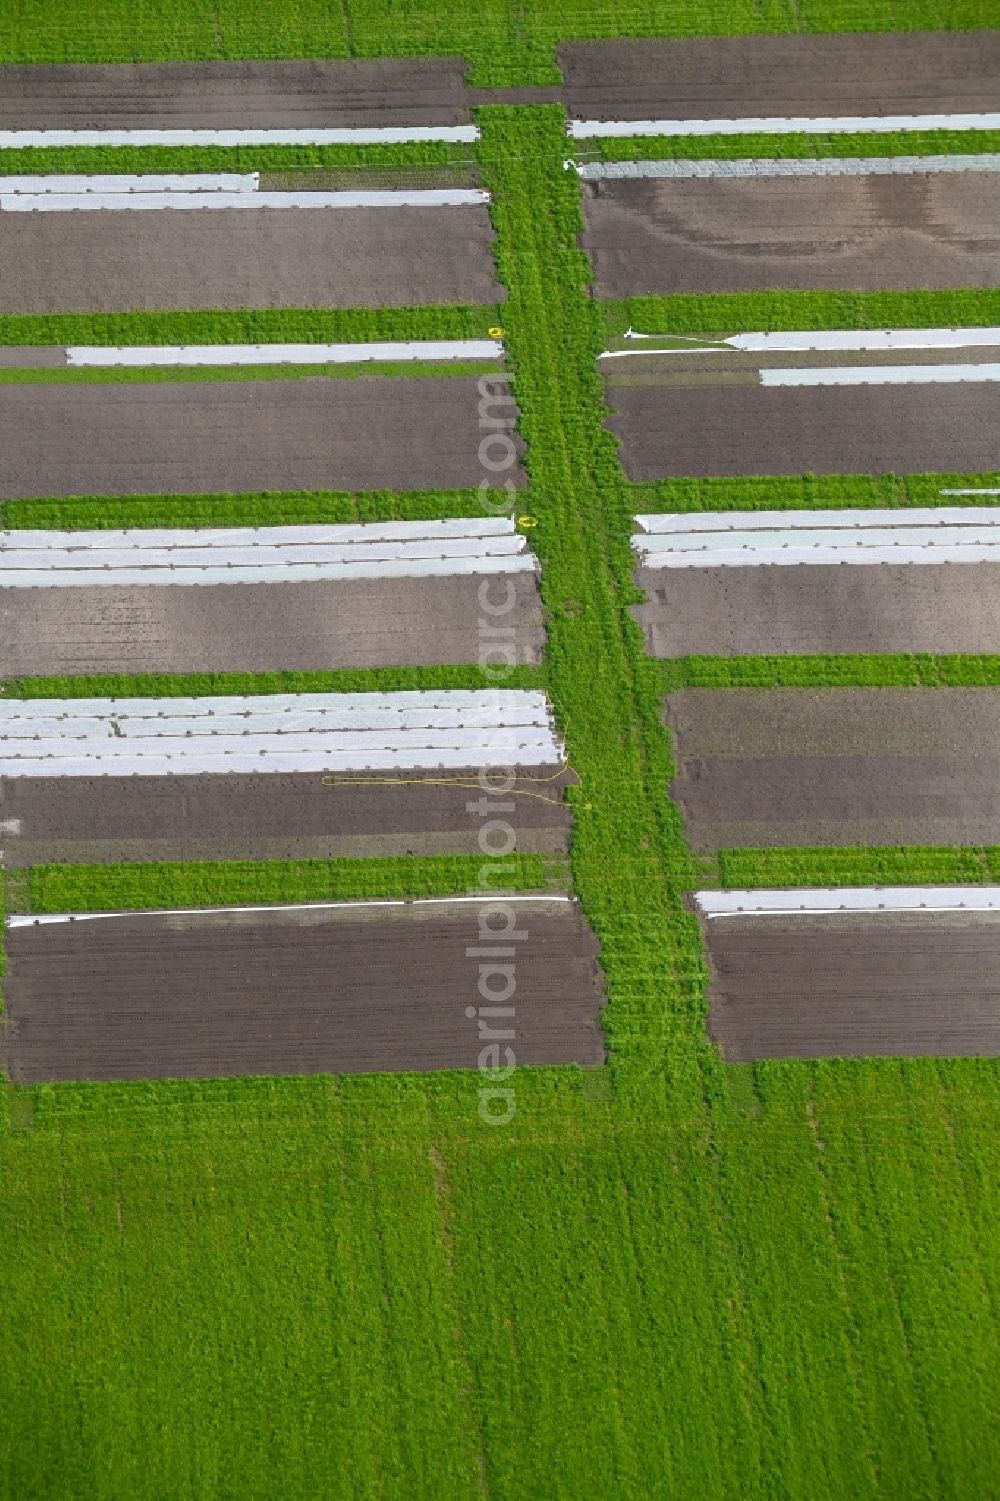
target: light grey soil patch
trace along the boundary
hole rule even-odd
[[[0,313],[25,313],[292,307],[373,307],[497,302],[503,300],[492,255],[493,234],[486,205],[456,207],[229,209],[0,214]]]
[[[34,676],[294,670],[437,665],[478,661],[481,648],[479,591],[487,575],[434,578],[404,578],[170,587],[0,589],[0,676]],[[503,625],[514,633],[503,642],[520,664],[540,662],[544,647],[544,621],[535,573],[509,575],[488,585],[493,594],[503,598],[508,579],[517,595]]]
[[[951,472],[987,472],[996,462],[997,385],[984,382],[944,385],[772,388],[748,385],[709,387],[617,387],[608,396],[617,413],[609,424],[621,443],[622,458],[629,480],[642,482],[669,477],[704,476]]]
[[[851,653],[990,653],[1000,651],[1000,565],[983,563],[958,565],[814,565],[702,569],[638,569],[635,582],[647,595],[647,602],[632,609],[645,634],[647,649],[653,656]]]
[[[563,44],[557,54],[565,79],[564,95],[572,117],[616,119],[697,119],[759,117],[805,117],[995,111],[996,81],[1000,73],[1000,30],[974,31],[723,37],[674,39],[627,39]]]
[[[325,912],[126,919],[13,930],[7,934],[8,976],[4,988],[9,1020],[2,1039],[9,1073],[17,1081],[305,1074],[477,1067],[483,1046],[477,1018],[480,932],[477,907],[454,905]],[[500,1038],[521,1064],[603,1064],[604,1045],[599,1016],[604,999],[595,939],[575,904],[541,901],[516,907],[520,930],[512,1036]]]
[[[1000,842],[1000,691],[985,689],[684,690],[667,698],[667,718],[674,735],[679,773],[669,791],[684,813],[688,842],[699,851],[738,847],[849,846],[860,844],[987,844]]]
[[[382,488],[400,490],[477,487],[484,478],[480,457],[479,381],[469,377],[329,380],[310,377],[295,380],[19,385],[0,385],[0,431],[4,432],[5,461],[0,478],[0,498],[88,495],[183,494],[312,489],[365,490]],[[524,475],[517,465],[503,476],[523,483]]]
[[[586,229],[581,242],[594,263],[596,287],[602,297],[776,289],[883,289],[988,287],[1000,281],[1000,174],[738,180],[734,179],[602,182],[585,187]]]
[[[77,858],[96,863],[149,859],[289,859],[457,852],[478,853],[482,818],[466,806],[479,797],[476,768],[464,771],[385,773],[370,778],[338,776],[328,786],[320,775],[210,775],[170,777],[7,779],[3,786],[3,820],[21,830],[18,835],[4,834],[4,861],[11,867]],[[564,849],[571,825],[571,808],[562,800],[564,787],[574,781],[572,774],[555,766],[523,768],[509,796],[518,849]],[[168,841],[171,854],[159,854]]]
[[[1000,1052],[1000,921],[997,914],[867,915],[860,917],[729,919],[706,923],[710,963],[709,1030],[729,1061],[785,1057],[814,1057],[996,1055]]]

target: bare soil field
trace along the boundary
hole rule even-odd
[[[747,290],[841,288],[859,290],[993,286],[1000,280],[1000,174],[975,174],[795,179],[624,180],[583,184],[587,227],[580,243],[593,259],[597,292],[603,297]]]
[[[843,689],[821,690],[685,690],[667,697],[666,717],[674,736],[678,771],[669,793],[683,811],[688,841],[696,850],[750,847],[1000,843],[1000,692],[987,689]]]
[[[194,586],[66,588],[0,590],[0,677],[219,671],[326,670],[344,667],[413,666],[476,662],[481,651],[479,591],[485,575],[432,578],[402,578]],[[505,641],[520,664],[540,662],[544,646],[544,622],[535,574],[509,574],[491,587],[494,595],[510,581],[517,601],[503,622],[515,634]]]
[[[811,917],[727,918],[706,923],[710,967],[709,1030],[728,1061],[791,1057],[1000,1055],[1000,914],[947,913]]]
[[[167,777],[6,779],[0,808],[0,833],[6,866],[16,868],[50,862],[112,863],[158,859],[299,859],[421,854],[477,853],[483,819],[466,806],[480,796],[477,769],[440,773],[404,772],[326,778],[310,774],[204,775]],[[514,813],[505,813],[516,832],[518,850],[560,853],[568,847],[571,807],[562,801],[564,787],[575,780],[570,772],[555,765],[520,769],[514,786],[503,798],[514,802]]]
[[[0,68],[0,129],[214,129],[432,125],[459,124],[470,121],[462,58],[274,61],[213,61],[95,65],[8,65]]]
[[[6,1025],[0,1036],[8,1073],[17,1082],[421,1070],[477,1066],[482,1048],[478,1017],[481,937],[478,903],[402,907],[113,919],[22,928],[7,932]],[[506,1062],[504,1047],[510,1046],[518,1064],[603,1064],[604,1046],[599,1017],[603,1001],[596,942],[576,905],[542,899],[507,909],[517,914],[518,940],[510,1036],[501,1038],[495,1064]],[[489,923],[498,934],[506,918],[495,911]],[[485,1025],[502,1029],[495,1015]]]
[[[248,208],[0,214],[0,313],[27,313],[282,307],[367,307],[500,302],[505,296],[497,281],[491,250],[493,235],[486,206],[467,205],[449,208]]]
[[[998,404],[997,386],[986,382],[904,386],[764,387],[758,385],[634,386],[615,383],[608,388],[608,403],[616,411],[609,424],[620,443],[622,460],[630,480],[644,482],[667,477],[844,473],[985,472],[996,462],[995,428]]]
[[[955,565],[808,565],[636,570],[636,584],[647,593],[647,602],[632,609],[645,634],[648,650],[653,656],[791,654],[873,652],[979,653],[1000,651],[1000,565],[983,563]]]
[[[671,39],[628,39],[564,44],[557,53],[565,81],[564,95],[570,114],[579,118],[628,119],[669,119],[963,112],[996,110],[996,81],[1000,73],[1000,31],[873,34],[754,36]]]
[[[479,459],[478,379],[456,377],[200,381],[137,383],[0,385],[0,429],[4,434],[5,461],[0,476],[0,499],[98,494],[193,493],[310,489],[422,489],[475,487],[488,478]],[[517,464],[502,477],[524,482]]]

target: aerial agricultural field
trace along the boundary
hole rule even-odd
[[[685,1498],[986,1498],[995,1487],[1000,861],[997,827],[997,381],[1000,315],[990,155],[999,145],[1000,32],[980,0],[900,6],[652,4],[642,8],[364,1],[273,8],[73,0],[48,14],[0,15],[0,982],[1,1496],[5,1498]],[[722,163],[896,161],[943,154],[978,160],[959,169],[727,177]],[[184,208],[164,199],[274,191],[333,202]],[[588,179],[613,162],[705,164],[694,178]],[[336,194],[448,192],[479,202],[355,207]],[[104,206],[47,203],[57,176],[87,178]],[[611,259],[593,235],[613,204]]]

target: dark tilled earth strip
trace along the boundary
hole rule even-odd
[[[996,462],[996,426],[1000,403],[1000,387],[987,382],[951,384],[765,388],[757,385],[612,387],[608,398],[616,413],[609,424],[620,441],[623,464],[630,480],[644,482],[667,477],[840,473],[987,472]]]
[[[573,117],[605,119],[684,119],[777,116],[871,115],[995,111],[1000,70],[1000,30],[987,31],[874,34],[759,36],[671,39],[628,39],[564,44],[557,53],[565,78],[564,98]]]
[[[172,672],[297,670],[449,664],[478,661],[482,647],[479,593],[486,575],[457,577],[368,579],[294,583],[251,583],[213,586],[0,589],[0,676],[43,676]],[[503,642],[520,664],[540,662],[544,645],[544,622],[535,574],[491,575],[490,598],[515,599],[503,622],[514,634]]]
[[[679,772],[669,791],[683,811],[688,841],[696,850],[807,845],[991,844],[1000,842],[1000,691],[985,689],[684,690],[667,697],[666,717],[674,736]]]
[[[505,297],[497,282],[491,249],[493,235],[485,205],[447,208],[390,208],[226,209],[0,214],[0,313],[26,313],[281,307],[369,307],[498,302]]]
[[[0,1037],[10,1078],[20,1082],[390,1071],[477,1067],[483,1047],[478,1020],[481,934],[478,904],[390,909],[125,919],[18,929],[7,932],[6,1027]],[[596,941],[575,904],[542,901],[509,907],[523,936],[505,948],[515,948],[512,1037],[499,1037],[495,1065],[507,1063],[506,1046],[519,1064],[603,1064],[604,1047],[599,1018],[603,1000]],[[495,910],[489,924],[499,934],[507,918]],[[486,946],[505,947],[487,933]],[[485,1025],[502,1028],[495,1015]],[[501,977],[489,983],[499,994]]]
[[[328,785],[319,774],[214,775],[111,778],[6,778],[0,806],[0,846],[9,869],[50,862],[112,863],[155,859],[302,859],[417,854],[478,853],[483,815],[467,806],[482,797],[477,768],[464,771],[375,773],[335,776]],[[516,831],[518,850],[563,852],[567,847],[572,813],[561,797],[573,774],[557,766],[520,768],[512,790],[498,793],[495,801],[513,803],[513,811],[500,810]]]
[[[710,966],[709,1031],[729,1061],[789,1057],[1000,1055],[1000,914],[925,914],[844,916],[728,918],[706,923]]]
[[[474,377],[325,379],[309,377],[295,380],[0,385],[0,430],[4,435],[4,462],[0,475],[0,498],[311,489],[420,489],[475,487],[488,477],[480,460],[479,381]],[[517,463],[501,477],[524,482]]]
[[[645,634],[648,650],[653,656],[791,654],[873,652],[987,653],[1000,651],[1000,564],[939,565],[813,565],[637,570],[636,583],[647,594],[647,601],[632,611]]]
[[[1000,280],[1000,174],[979,173],[934,176],[734,180],[627,180],[584,184],[587,229],[581,243],[593,260],[597,290],[604,297],[767,289],[843,288],[857,290],[993,286]]]

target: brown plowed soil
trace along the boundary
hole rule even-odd
[[[318,774],[212,775],[169,777],[6,779],[0,815],[5,864],[11,867],[65,860],[104,863],[150,859],[284,859],[405,854],[476,852],[484,816],[466,806],[480,797],[475,769],[468,771],[379,773],[377,777],[336,777],[330,786]],[[568,772],[552,766],[523,769],[510,797],[514,809],[502,806],[508,795],[488,799],[515,828],[518,849],[564,850],[569,836],[571,809],[561,801],[564,787],[576,779]]]
[[[827,917],[724,918],[706,923],[710,965],[709,1030],[729,1061],[784,1057],[1000,1055],[1000,918],[997,914],[841,915]]]
[[[983,382],[944,385],[904,385],[766,388],[755,384],[633,387],[614,384],[607,397],[616,414],[609,424],[620,441],[622,458],[629,480],[644,482],[667,477],[845,473],[988,472],[996,463],[995,429],[998,406],[997,385]]]
[[[486,206],[468,205],[451,208],[279,208],[0,214],[0,313],[294,307],[369,307],[500,302],[506,296],[497,281],[491,247],[493,238]]]
[[[647,649],[653,656],[794,654],[870,652],[992,653],[1000,651],[1000,565],[982,563],[973,565],[816,565],[637,570],[636,583],[647,593],[647,602],[632,611],[645,633]]]
[[[0,1036],[10,1077],[19,1082],[76,1079],[98,1080],[476,1068],[484,1045],[479,1033],[480,908],[472,904],[209,916],[127,918],[8,931],[7,1024]],[[497,1044],[512,1048],[517,1064],[603,1064],[604,1046],[599,1017],[603,1001],[597,944],[576,905],[542,901],[510,907],[524,936],[512,944],[486,938],[490,950],[515,947],[512,1037]],[[506,918],[495,912],[489,924],[500,931]],[[486,1062],[507,1063],[502,1052]]]
[[[1000,692],[988,689],[685,690],[667,698],[667,719],[674,735],[678,774],[669,791],[684,813],[688,842],[696,849],[876,844],[979,845],[1000,843]]]
[[[479,591],[482,575],[435,578],[406,578],[166,587],[77,587],[0,591],[0,676],[42,676],[176,672],[300,670],[465,663],[478,661],[481,649]],[[535,574],[505,575],[518,591],[515,605],[504,624],[516,634],[504,645],[516,653],[518,664],[540,662],[544,646],[544,622]]]
[[[580,243],[591,256],[600,297],[743,290],[844,288],[857,290],[993,286],[1000,278],[1000,174],[973,174],[796,179],[626,180],[585,184],[586,230]]]
[[[564,44],[557,53],[565,78],[564,98],[573,117],[603,119],[695,119],[995,111],[996,81],[1000,73],[1000,30],[965,32],[925,32],[607,40]]]
[[[477,377],[444,376],[427,378],[298,379],[125,383],[0,385],[0,430],[4,435],[4,461],[0,474],[0,499],[47,496],[230,492],[307,489],[424,489],[476,487],[488,477],[478,455],[481,436]],[[524,482],[517,464],[501,478]]]
[[[466,65],[460,57],[439,58],[276,61],[210,61],[99,65],[7,65],[0,68],[0,129],[208,129],[436,125],[463,124],[471,119],[464,79]]]

